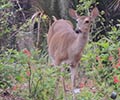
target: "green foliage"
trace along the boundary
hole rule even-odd
[[[96,0],[79,0],[80,4],[78,5],[77,6],[77,11],[81,13],[79,14],[84,14],[82,13],[87,14],[89,13],[89,8],[92,6],[90,5],[96,2]]]
[[[12,7],[11,6],[11,5],[10,1],[6,0],[1,0],[0,3],[0,26],[1,24],[0,29],[0,36],[5,35],[3,34],[9,33],[11,29],[9,28],[8,27],[8,21],[7,23],[8,19],[8,16],[10,16],[10,13],[8,8]]]
[[[0,3],[0,10],[1,10],[11,7],[11,3],[7,0],[1,0]]]
[[[48,56],[45,52],[35,50],[30,52],[31,51],[26,50],[26,49],[20,52],[13,50],[10,49],[0,55],[0,84],[0,88],[4,90],[5,89],[9,88],[12,90],[12,94],[21,96],[27,100],[33,100],[31,99],[38,100],[48,100],[54,98],[54,93],[55,89],[56,81],[59,75],[62,75],[66,77],[66,81],[68,78],[66,71],[65,73],[60,73],[58,68],[54,67],[50,67],[48,60]],[[86,74],[84,74],[90,78],[90,79],[94,81],[94,86],[96,90],[97,91],[93,92],[85,85],[82,91],[78,94],[76,94],[78,100],[99,100],[107,98],[107,100],[111,100],[110,97],[110,93],[111,95],[112,91],[117,91],[115,92],[119,93],[120,79],[120,44],[117,39],[113,38],[113,36],[114,38],[119,31],[120,30],[114,30],[110,33],[112,36],[110,35],[109,38],[103,37],[105,38],[103,38],[97,42],[91,42],[87,45],[82,58],[81,63],[82,69],[81,71],[81,67],[79,70],[78,69],[79,73],[83,70],[83,67]],[[56,100],[60,100],[63,99],[63,93],[62,88],[63,88],[60,84],[59,90],[60,92],[58,97],[56,97]],[[67,94],[67,98],[72,99],[71,94]],[[120,96],[118,94],[117,100],[119,100]]]
[[[57,79],[59,75],[59,71],[58,69],[54,67],[50,67],[48,63],[47,65],[47,56],[43,55],[41,51],[32,51],[30,52],[27,50],[26,49],[20,52],[11,49],[1,54],[0,55],[0,88],[3,90],[9,88],[12,90],[12,94],[21,96],[22,97],[26,99],[24,100],[33,100],[31,99],[38,100],[47,100],[54,97],[54,93],[56,84],[56,79]],[[38,58],[41,57],[40,59]],[[58,100],[60,100],[59,98]]]
[[[118,88],[120,85],[120,64],[119,66],[120,62],[120,45],[119,40],[118,40],[114,37],[117,37],[119,32],[119,30],[114,30],[110,32],[110,36],[107,37],[109,38],[103,37],[102,39],[97,42],[91,42],[87,45],[86,49],[82,58],[81,65],[85,67],[86,74],[87,76],[92,78],[92,81],[93,79],[95,83],[97,88],[98,88],[98,94],[94,94],[95,98],[98,97],[105,98],[107,95],[107,98],[111,98],[109,96],[112,91],[117,91],[115,92],[119,93],[119,88]],[[85,99],[85,100],[89,100],[89,99]],[[100,100],[100,98],[99,99],[96,100]],[[95,100],[93,99],[91,99],[91,100]],[[119,96],[118,99],[120,98]],[[112,99],[107,99],[110,100]]]

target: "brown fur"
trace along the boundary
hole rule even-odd
[[[94,8],[92,12],[91,13],[92,16],[78,16],[76,12],[75,11],[71,9],[69,12],[71,16],[72,17],[78,21],[77,26],[77,28],[81,30],[82,33],[80,34],[76,34],[74,30],[73,31],[73,26],[71,22],[67,20],[62,19],[58,20],[53,16],[54,21],[55,21],[50,28],[48,34],[47,42],[48,44],[48,50],[49,54],[51,57],[55,65],[59,65],[60,63],[68,61],[67,62],[68,64],[77,65],[81,57],[82,52],[88,40],[90,28],[92,20],[96,18],[96,15],[97,17],[99,13],[97,9],[98,8]],[[88,21],[88,23],[85,22]]]
[[[91,11],[91,16],[78,16],[76,12],[74,10],[70,10],[70,12],[69,12],[71,16],[72,17],[78,21],[77,25],[77,29],[78,29],[82,32],[78,34],[73,30],[73,26],[71,22],[67,20],[62,19],[58,20],[55,17],[54,20],[55,22],[52,24],[49,30],[47,39],[48,47],[49,56],[51,57],[54,64],[55,65],[59,65],[63,62],[69,64],[71,67],[71,73],[72,89],[74,88],[75,82],[76,67],[78,64],[81,58],[82,54],[83,51],[85,46],[88,41],[90,28],[92,21],[93,20],[98,16],[98,12],[97,8],[94,8],[92,12]],[[73,100],[75,100],[74,98]]]
[[[70,64],[77,65],[74,63],[77,63],[80,59],[82,51],[84,47],[83,41],[86,45],[86,43],[88,39],[88,34],[87,37],[83,37],[84,35],[82,34],[77,34],[74,32],[72,24],[68,24],[71,22],[62,19],[60,20],[59,20],[53,23],[53,24],[50,28],[49,32],[48,33],[48,51],[50,55],[55,61],[54,60],[55,64],[55,65],[59,65],[62,61],[67,61],[67,59],[70,59],[71,61],[66,62]],[[76,42],[78,42],[79,46],[76,45]],[[81,38],[81,39],[79,42],[78,37]],[[84,38],[82,40],[82,37]],[[79,50],[79,51],[77,50],[78,48]],[[76,46],[78,47],[75,47]]]

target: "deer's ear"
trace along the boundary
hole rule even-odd
[[[71,17],[76,20],[77,18],[78,20],[78,15],[75,10],[71,9],[69,9],[69,13],[70,17]]]
[[[91,12],[91,16],[94,20],[98,15],[99,17],[99,11],[97,7],[95,7]]]

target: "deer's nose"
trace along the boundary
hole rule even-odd
[[[75,31],[77,34],[82,33],[82,31],[80,29],[76,28]]]

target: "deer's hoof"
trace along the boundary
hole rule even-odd
[[[76,93],[80,93],[80,88],[77,88],[73,90],[73,93],[78,94]]]

